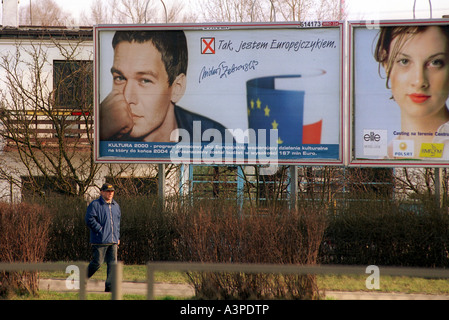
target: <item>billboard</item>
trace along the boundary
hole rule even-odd
[[[371,166],[445,166],[449,164],[449,112],[447,106],[449,91],[449,20],[433,19],[431,20],[396,21],[379,21],[368,25],[364,22],[349,22],[348,34],[349,38],[349,113],[350,133],[349,164]]]
[[[95,161],[100,162],[132,162],[218,164],[343,164],[343,42],[343,26],[341,22],[312,22],[314,23],[181,25],[104,25],[94,27],[95,55]]]

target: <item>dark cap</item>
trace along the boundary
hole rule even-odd
[[[104,184],[103,184],[100,190],[103,191],[115,191],[114,187],[113,186],[113,185],[106,183]]]

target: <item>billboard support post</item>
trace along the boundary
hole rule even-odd
[[[443,190],[442,186],[443,180],[442,172],[441,168],[437,167],[436,167],[434,171],[435,179],[435,199],[438,206],[438,208],[440,208],[441,209],[443,205],[443,195],[442,190]]]
[[[160,199],[162,206],[164,206],[165,202],[164,190],[165,188],[165,164],[158,164],[158,195]]]
[[[297,205],[298,185],[298,170],[297,166],[293,165],[291,165],[290,167],[289,165],[290,175],[290,207],[295,210],[297,210]]]

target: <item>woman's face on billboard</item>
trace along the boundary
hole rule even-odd
[[[445,113],[445,104],[449,94],[449,45],[448,40],[439,27],[431,26],[424,31],[416,34],[411,34],[403,40],[405,41],[394,60],[390,75],[390,83],[393,96],[400,107],[402,114],[411,117],[422,117],[433,116]],[[392,40],[391,47],[395,46],[396,38]]]

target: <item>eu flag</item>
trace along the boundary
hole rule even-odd
[[[312,124],[304,125],[304,100],[305,92],[301,90],[281,90],[275,89],[275,80],[281,78],[298,78],[302,75],[282,75],[256,78],[247,81],[248,127],[256,131],[256,135],[259,129],[267,129],[267,141],[269,141],[269,129],[278,129],[278,145],[320,144],[321,128],[321,121]]]

